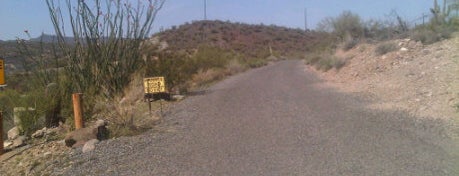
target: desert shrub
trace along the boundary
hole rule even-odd
[[[305,63],[309,65],[313,65],[317,63],[318,61],[322,59],[322,55],[317,53],[310,53],[312,54],[307,54],[305,57]]]
[[[4,124],[6,127],[5,129],[7,130],[12,127],[13,127],[13,108],[19,105],[19,101],[21,98],[21,97],[20,93],[15,90],[11,89],[5,89],[0,95],[0,105],[3,115]]]
[[[19,125],[22,134],[29,135],[39,129],[43,127],[45,123],[45,119],[46,111],[49,107],[51,103],[48,102],[49,98],[45,94],[44,90],[38,90],[30,91],[26,94],[22,94],[14,90],[9,89],[2,92],[0,96],[0,105],[2,108],[3,114],[8,127],[13,127],[14,109],[20,110],[17,113],[19,121]]]
[[[345,40],[345,37],[349,36],[352,38],[358,38],[363,37],[364,33],[364,26],[361,19],[359,15],[355,14],[350,11],[345,11],[342,13],[337,17],[333,18],[330,17],[323,20],[318,24],[318,31],[334,32],[341,40]]]
[[[324,71],[327,71],[333,68],[338,69],[338,70],[342,68],[345,64],[345,61],[342,59],[332,55],[324,55],[315,65],[317,69]]]
[[[455,30],[454,27],[446,25],[441,25],[439,26],[422,26],[415,29],[411,32],[410,36],[413,40],[420,41],[424,44],[429,45],[427,44],[432,44],[442,40],[450,38],[452,34]]]
[[[268,63],[266,59],[256,58],[251,58],[249,59],[242,59],[242,64],[249,68],[254,68],[261,67],[267,65],[267,63]]]
[[[178,52],[162,52],[157,59],[148,61],[146,64],[145,73],[144,77],[163,76],[166,78],[166,85],[169,90],[174,89],[183,85],[185,81],[189,80],[194,71],[186,69],[190,66],[187,65],[191,62],[188,57],[184,53]]]
[[[398,48],[397,44],[393,42],[385,42],[380,44],[376,47],[375,51],[376,55],[383,55],[393,51],[397,50]]]
[[[221,68],[214,68],[212,69],[204,70],[200,70],[195,74],[192,77],[192,79],[194,86],[200,86],[208,84],[213,82],[219,80],[223,79],[227,74],[226,70]]]
[[[424,44],[431,44],[436,42],[440,40],[440,38],[436,32],[429,30],[424,29],[420,30],[417,30],[412,32],[410,36],[413,40],[417,41],[421,41]]]
[[[195,74],[198,70],[202,70],[205,71],[212,68],[224,68],[230,59],[231,60],[234,56],[234,54],[230,52],[224,50],[220,48],[207,46],[201,46],[202,47],[199,47],[197,53],[192,56],[191,57],[189,63],[188,63],[191,68],[190,72]]]
[[[227,71],[232,75],[233,74],[239,73],[244,71],[245,70],[247,69],[236,59],[232,59],[231,62],[230,60],[226,66]]]
[[[342,49],[345,51],[347,51],[353,48],[359,44],[359,40],[358,39],[348,38],[349,39],[345,39],[342,45]]]

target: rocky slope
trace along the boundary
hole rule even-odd
[[[453,38],[430,45],[423,46],[422,43],[408,39],[404,39],[391,41],[397,45],[398,49],[383,55],[377,55],[375,51],[379,44],[361,44],[354,48],[348,51],[338,51],[336,55],[346,59],[347,64],[339,70],[333,70],[326,72],[317,71],[318,75],[343,91],[350,92],[359,92],[366,93],[379,100],[378,103],[372,104],[371,107],[377,109],[400,109],[407,110],[417,116],[438,119],[457,119],[458,115],[457,111],[459,100],[459,34],[455,34]]]

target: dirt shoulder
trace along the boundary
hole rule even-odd
[[[376,109],[399,109],[406,110],[415,116],[438,119],[458,119],[457,106],[459,102],[459,34],[455,34],[453,38],[430,45],[423,45],[419,42],[408,39],[390,41],[398,45],[398,50],[379,56],[374,52],[379,44],[362,44],[348,51],[339,51],[335,54],[339,57],[345,58],[347,64],[339,70],[331,70],[327,72],[318,71],[311,67],[319,76],[333,86],[344,92],[356,92],[368,94],[377,101],[369,107]]]

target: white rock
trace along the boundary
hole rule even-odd
[[[96,127],[106,126],[107,124],[105,121],[100,119],[101,120],[97,120],[95,124]]]
[[[408,49],[403,47],[399,50],[402,51],[408,51]]]
[[[13,144],[12,147],[15,148],[23,146],[25,144],[26,138],[25,136],[21,136],[17,137],[17,138],[13,140]]]
[[[30,136],[33,138],[39,138],[43,137],[46,131],[46,126],[45,128],[41,130],[38,130]]]
[[[19,128],[20,127],[16,126],[14,127],[7,132],[7,135],[9,140],[13,140],[17,138],[19,136],[20,130],[19,132]]]
[[[45,157],[49,156],[53,153],[49,152],[46,152],[42,155]]]
[[[96,139],[90,139],[92,140],[87,141],[84,145],[82,149],[82,152],[85,153],[95,150],[95,144],[96,144],[100,141]]]
[[[184,99],[186,97],[183,95],[174,95],[173,94],[172,99],[176,101],[180,101]]]
[[[12,145],[14,143],[11,141],[4,141],[3,144],[4,147],[6,148]]]

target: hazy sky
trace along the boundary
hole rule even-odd
[[[208,19],[212,20],[216,19],[225,21],[240,22],[255,24],[272,24],[296,28],[304,28],[304,9],[308,8],[308,24],[309,28],[315,28],[316,23],[322,19],[329,16],[336,16],[345,10],[349,10],[360,15],[365,19],[384,19],[392,10],[396,10],[402,17],[411,22],[425,13],[429,13],[429,8],[433,5],[433,0],[207,0],[207,13]],[[37,37],[43,32],[49,34],[54,34],[46,5],[45,0],[0,0],[0,40],[11,40],[17,37],[22,38],[27,38],[23,31],[28,30],[33,37]],[[164,7],[159,13],[154,24],[154,31],[158,31],[160,27],[168,28],[173,25],[178,25],[195,20],[200,20],[204,18],[203,8],[204,0],[166,0]],[[130,1],[137,2],[137,0],[131,0]]]

